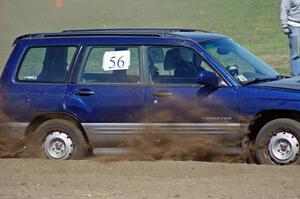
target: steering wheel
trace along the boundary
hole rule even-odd
[[[239,72],[239,65],[237,64],[228,64],[230,65],[226,66],[227,71],[233,76],[235,77],[238,76]]]

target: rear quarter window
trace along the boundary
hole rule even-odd
[[[21,63],[16,77],[17,81],[26,82],[36,82],[57,83],[61,83],[66,81],[67,75],[69,70],[77,48],[73,46],[46,46],[44,47],[30,47],[24,55]]]

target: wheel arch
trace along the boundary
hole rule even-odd
[[[25,135],[27,136],[35,132],[36,129],[43,123],[51,119],[60,119],[68,121],[72,123],[77,126],[80,130],[85,139],[88,144],[90,143],[86,132],[77,118],[71,115],[70,114],[57,112],[58,113],[44,113],[35,117],[29,124],[26,129],[26,131]]]
[[[265,110],[258,113],[254,116],[250,122],[249,129],[249,139],[251,140],[255,140],[256,137],[262,127],[269,122],[275,119],[284,118],[292,119],[300,122],[300,111],[290,110]]]

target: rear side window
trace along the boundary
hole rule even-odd
[[[140,83],[140,72],[139,68],[140,62],[139,48],[130,46],[95,46],[87,48],[84,59],[82,64],[82,68],[80,73],[78,82],[83,83]]]
[[[46,47],[33,47],[28,49],[23,58],[23,60],[19,68],[17,75],[17,80],[24,82],[35,82],[56,83],[62,83],[66,81],[67,75],[70,68],[70,65],[72,61],[76,51],[76,47],[64,46],[50,46]]]

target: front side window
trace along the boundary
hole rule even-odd
[[[35,47],[29,48],[26,52],[18,71],[17,78],[18,81],[27,82],[36,82],[57,83],[61,83],[66,81],[67,75],[70,68],[70,65],[72,61],[76,51],[76,47],[60,46],[49,46],[47,47]]]
[[[148,69],[151,83],[156,83],[179,84],[197,84],[197,77],[200,71],[213,71],[213,69],[205,62],[201,56],[191,49],[186,47],[162,46],[147,46],[148,64]]]
[[[140,83],[140,72],[139,67],[140,63],[139,58],[139,47],[121,46],[95,46],[87,48],[84,60],[83,58],[82,68],[79,77],[79,82],[82,83]]]
[[[249,52],[233,41],[229,39],[220,39],[218,40],[213,40],[206,42],[200,44],[211,54],[211,55],[217,59],[236,80],[243,84],[248,83],[257,79],[270,79],[274,78],[275,80],[278,75],[272,68]]]

